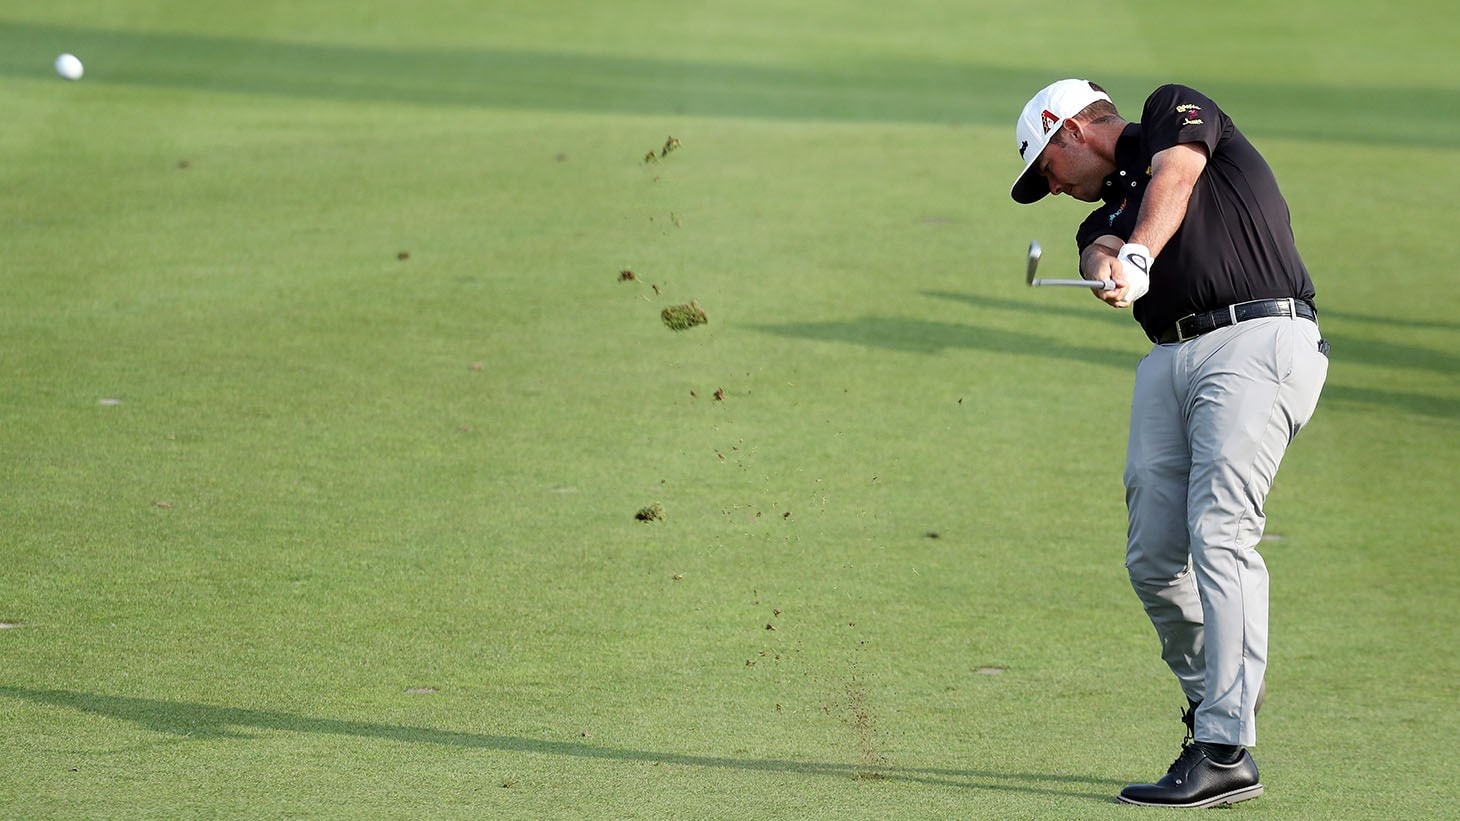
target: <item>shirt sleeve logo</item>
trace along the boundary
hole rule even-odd
[[[1182,126],[1197,125],[1201,125],[1205,123],[1201,118],[1201,109],[1198,105],[1192,104],[1182,104],[1175,107],[1175,112],[1183,116]]]

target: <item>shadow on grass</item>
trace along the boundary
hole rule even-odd
[[[1321,412],[1324,403],[1332,401],[1368,405],[1384,405],[1450,423],[1460,422],[1460,400],[1432,396],[1410,392],[1392,391],[1358,388],[1330,383],[1324,386],[1320,408]]]
[[[754,63],[593,54],[576,50],[540,51],[487,48],[372,47],[95,28],[0,20],[0,76],[31,77],[47,72],[55,53],[71,50],[87,60],[88,82],[330,99],[586,112],[994,125],[1006,129],[1031,90],[1050,82],[1050,72],[983,64],[853,55],[834,63]],[[1341,84],[1328,86],[1279,82],[1247,83],[1218,80],[1198,83],[1242,123],[1248,135],[1449,148],[1460,139],[1460,91],[1447,88]],[[1095,78],[1118,93],[1126,109],[1138,110],[1143,96],[1168,77],[1108,74]],[[585,48],[597,48],[587,31]]]
[[[1393,318],[1319,309],[1322,317],[1334,320],[1322,332],[1332,347],[1332,359],[1341,365],[1356,364],[1385,369],[1425,371],[1451,377],[1460,377],[1460,357],[1448,350],[1332,332],[1332,324],[1350,323],[1439,332],[1460,332],[1460,324],[1437,321],[1409,321]],[[1072,304],[1066,301],[1031,302],[944,291],[924,291],[925,296],[963,303],[984,309],[1019,312],[1029,315],[1032,328],[1056,318],[1062,321],[1084,320],[1128,327],[1131,333],[1141,334],[1128,312],[1105,310],[1099,305]],[[1415,414],[1452,421],[1460,419],[1460,400],[1427,394],[1334,383],[1332,370],[1323,394],[1328,401],[1385,406]],[[966,342],[981,338],[984,344],[940,344],[936,336],[953,337],[946,330],[929,340],[929,354],[945,347],[980,347],[1007,352],[1039,353],[1090,361],[1104,357],[1104,364],[1123,364],[1132,360],[1129,355],[1097,350],[1080,351],[1090,356],[1073,355],[1069,346],[1051,345],[1047,339],[1017,333],[1014,337],[1028,337],[1021,342],[1008,334],[984,335],[970,328]],[[838,325],[845,325],[843,340],[871,342],[854,338],[857,323],[832,323],[806,326],[805,337],[834,336]],[[1024,346],[1012,351],[1002,346],[1012,342]],[[917,350],[912,346],[898,345],[899,350]]]
[[[1037,334],[918,319],[883,317],[865,317],[857,320],[779,325],[751,326],[754,330],[789,337],[820,341],[843,342],[907,352],[931,354],[950,349],[970,349],[1002,354],[1018,354],[1067,359],[1082,363],[1131,370],[1139,358],[1128,351],[1065,344]]]
[[[1453,322],[1434,320],[1399,318],[1321,308],[1322,317],[1340,319],[1347,322],[1378,325],[1410,330],[1435,330],[1453,332],[1460,332],[1460,322]]]
[[[1080,791],[1079,785],[1124,786],[1124,781],[1074,775],[1014,773],[956,769],[877,767],[838,763],[706,756],[594,746],[590,744],[302,716],[291,713],[0,685],[0,696],[71,709],[134,723],[150,731],[196,739],[247,739],[247,730],[287,731],[526,754],[553,755],[595,760],[680,765],[757,772],[768,772],[908,782],[930,785],[1111,801],[1112,793]]]
[[[1324,327],[1324,335],[1337,351],[1341,351],[1346,361],[1389,368],[1408,368],[1446,374],[1460,374],[1460,357],[1450,351],[1414,345],[1333,334],[1330,327]],[[1047,302],[1033,302],[942,291],[924,291],[925,296],[963,303],[980,308],[1024,313],[1031,317],[1031,323],[1048,322],[1051,317],[1098,322],[1127,328],[1137,334],[1142,333],[1128,311],[1110,310],[1099,304],[1052,299]],[[1444,331],[1460,331],[1460,324],[1432,321],[1409,321],[1321,309],[1322,319],[1409,329]]]
[[[1140,328],[1128,310],[1109,308],[1088,295],[1068,289],[1030,289],[1036,291],[1042,290],[1048,299],[1017,300],[973,294],[942,291],[922,291],[924,296],[961,303],[983,309],[1021,312],[1030,316],[1032,324],[1047,324],[1051,317],[1099,322],[1115,327],[1125,328],[1139,334]]]

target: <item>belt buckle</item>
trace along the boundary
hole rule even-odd
[[[1196,318],[1197,314],[1193,313],[1179,319],[1173,324],[1176,332],[1176,343],[1183,342],[1201,335],[1198,333],[1194,333],[1188,336],[1184,329],[1184,323],[1189,320]]]

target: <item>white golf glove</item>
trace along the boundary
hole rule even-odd
[[[1143,245],[1134,243],[1126,243],[1119,248],[1118,256],[1128,288],[1125,303],[1133,303],[1148,292],[1150,285],[1149,269],[1154,260],[1149,248]]]

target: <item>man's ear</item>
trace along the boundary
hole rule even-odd
[[[1062,129],[1067,131],[1067,135],[1076,142],[1081,143],[1085,142],[1084,124],[1075,117],[1072,117],[1065,120],[1062,124]]]

